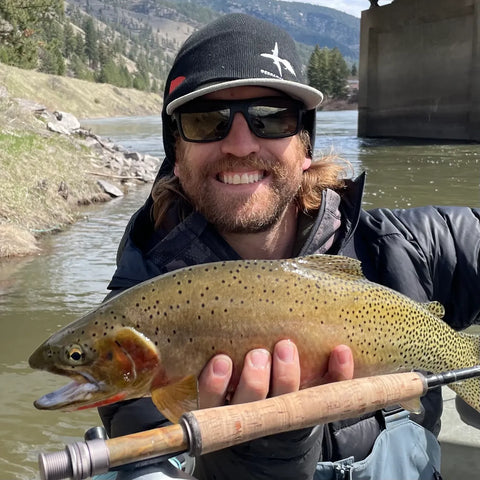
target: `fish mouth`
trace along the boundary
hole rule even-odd
[[[34,405],[37,409],[44,410],[54,410],[61,409],[67,411],[84,409],[116,402],[122,399],[126,395],[118,394],[112,396],[106,391],[104,383],[95,381],[92,376],[86,373],[81,373],[76,375],[76,379],[68,384],[54,391],[44,395],[35,401]]]

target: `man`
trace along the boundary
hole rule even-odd
[[[446,321],[459,329],[480,320],[480,297],[477,292],[480,278],[480,211],[466,208],[424,208],[420,209],[361,211],[363,176],[355,180],[341,179],[345,169],[331,159],[312,161],[316,108],[323,98],[320,92],[304,84],[293,40],[282,29],[243,14],[226,15],[191,36],[180,50],[166,83],[163,112],[163,133],[166,156],[148,201],[132,218],[119,250],[118,267],[110,285],[114,293],[154,276],[189,265],[238,258],[284,258],[319,253],[348,255],[362,261],[365,276],[421,301],[438,300],[446,307]],[[194,475],[203,479],[271,478],[320,479],[341,478],[354,468],[356,479],[439,479],[439,446],[433,434],[438,434],[442,402],[439,390],[424,398],[425,414],[415,418],[423,427],[409,420],[405,413],[378,412],[361,418],[269,437],[200,457]],[[199,379],[200,407],[252,401],[298,389],[300,372],[297,347],[290,341],[281,341],[271,353],[260,348],[246,355],[239,385],[234,392],[227,391],[233,364],[226,355],[215,356],[206,366]],[[100,412],[110,435],[115,436],[161,425],[164,420],[148,398],[103,408]],[[332,351],[324,382],[352,378],[354,366],[349,348],[340,344]]]

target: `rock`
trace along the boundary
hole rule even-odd
[[[69,189],[67,184],[63,181],[61,181],[58,188],[58,193],[66,200],[68,199],[69,193]]]
[[[125,158],[134,160],[135,161],[139,162],[142,160],[142,156],[140,153],[136,152],[129,152],[125,153]]]
[[[124,193],[118,188],[114,185],[110,183],[103,180],[98,180],[97,182],[106,193],[113,197],[120,197],[124,195]]]
[[[77,118],[73,115],[67,112],[56,111],[52,113],[55,115],[55,116],[58,122],[59,122],[66,128],[71,131],[77,130],[81,128],[80,123]]]
[[[73,133],[81,128],[80,123],[77,118],[73,115],[67,112],[55,111],[53,114],[53,118],[47,124],[47,128],[55,132],[67,135],[69,135]]]
[[[27,111],[33,112],[35,114],[40,115],[44,114],[47,110],[45,106],[37,102],[31,100],[20,98],[16,98],[15,100],[19,106],[23,109]]]
[[[67,135],[71,135],[71,133],[68,129],[64,127],[59,123],[51,122],[47,122],[47,128],[51,131],[61,134]]]

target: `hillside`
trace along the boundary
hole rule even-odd
[[[243,12],[268,21],[280,26],[290,33],[297,42],[306,46],[310,52],[315,45],[331,48],[337,47],[345,58],[354,63],[358,63],[359,49],[359,39],[360,19],[334,9],[306,3],[275,0],[196,0],[196,4],[210,8],[214,11],[224,13]]]
[[[168,63],[181,44],[190,33],[220,15],[225,13],[242,12],[267,20],[286,29],[299,44],[302,60],[306,63],[315,45],[331,48],[337,47],[348,62],[358,64],[359,51],[360,19],[334,9],[306,3],[274,0],[181,0],[68,0],[69,4],[89,14],[118,31],[128,30],[133,38],[146,28],[151,29],[152,35],[156,42],[167,47],[164,60]]]
[[[68,77],[62,77],[8,66],[0,63],[0,91],[4,87],[10,97],[25,99],[45,106],[48,110],[53,111],[57,110],[71,113],[80,119],[85,118],[160,114],[163,102],[160,95],[132,89],[119,88],[108,84],[95,83]]]

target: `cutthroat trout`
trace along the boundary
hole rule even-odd
[[[152,279],[130,288],[54,334],[33,353],[29,360],[30,366],[74,378],[72,383],[37,400],[34,405],[40,409],[82,409],[148,395],[167,418],[175,422],[183,412],[197,408],[197,377],[209,359],[215,354],[224,353],[232,357],[234,368],[231,387],[237,384],[245,353],[254,348],[265,348],[272,351],[275,343],[282,339],[291,339],[298,347],[301,366],[301,388],[317,385],[326,369],[330,352],[338,344],[347,344],[353,351],[356,377],[421,369],[435,373],[480,364],[480,337],[455,331],[441,320],[444,308],[437,302],[420,304],[395,291],[367,280],[362,274],[360,261],[340,256],[316,255],[292,259],[268,261],[256,260],[229,261],[199,265],[178,270]],[[480,379],[474,378],[451,386],[471,406],[480,411]]]

